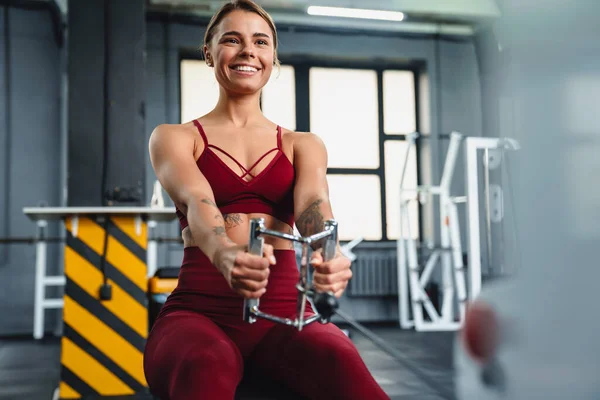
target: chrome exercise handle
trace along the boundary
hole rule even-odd
[[[337,222],[333,220],[329,220],[324,223],[325,228],[325,232],[331,231],[331,233],[326,239],[323,248],[323,255],[324,261],[328,261],[334,259],[336,254],[337,241],[338,237],[337,226]]]
[[[325,262],[335,258],[338,235],[337,230],[337,222],[333,220],[325,221],[325,230],[307,237],[297,236],[267,229],[265,227],[263,217],[250,220],[249,247],[249,253],[262,256],[263,252],[264,239],[263,234],[301,243],[303,247],[303,253],[304,261],[300,273],[300,279],[297,286],[298,292],[297,315],[295,320],[279,317],[264,313],[259,310],[259,299],[245,299],[243,307],[243,321],[250,323],[256,322],[257,318],[261,318],[296,327],[299,330],[311,323],[318,320],[322,323],[327,323],[337,307],[337,300],[332,293],[323,293],[315,292],[312,285],[312,280],[308,281],[308,248],[313,244],[323,239],[323,258]],[[313,298],[318,314],[304,320],[304,313],[305,303],[308,298]]]
[[[248,253],[255,255],[262,256],[263,250],[264,239],[261,235],[261,232],[264,231],[264,218],[258,218],[250,220],[250,235]],[[259,299],[245,299],[243,309],[243,318],[245,322],[253,323],[256,321],[255,312],[258,311]]]
[[[321,323],[327,323],[338,308],[338,304],[337,300],[332,292],[315,292],[313,296],[313,302],[317,312],[321,317]],[[325,221],[325,231],[331,231],[331,235],[327,237],[323,246],[323,258],[325,262],[335,258],[338,237],[337,222],[333,220]]]

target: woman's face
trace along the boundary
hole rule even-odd
[[[209,46],[205,48],[206,55],[209,62],[215,69],[215,76],[220,85],[229,92],[237,94],[250,94],[260,91],[269,80],[272,71],[274,60],[274,49],[273,34],[267,22],[258,14],[241,10],[235,10],[225,16],[217,28]]]

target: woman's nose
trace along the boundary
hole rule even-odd
[[[254,57],[254,50],[252,46],[253,45],[247,45],[243,47],[242,50],[241,54],[245,56]]]

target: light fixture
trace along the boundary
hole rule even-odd
[[[394,21],[402,21],[405,17],[403,12],[376,10],[360,9],[314,6],[309,6],[306,12],[310,15],[322,16],[341,17],[349,18],[370,19]]]

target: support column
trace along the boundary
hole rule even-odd
[[[145,0],[121,0],[69,0],[68,6],[69,14],[69,114],[68,189],[67,202],[69,206],[89,206],[126,204],[131,205],[142,205],[145,179],[145,162],[144,153],[147,149],[144,131]]]

